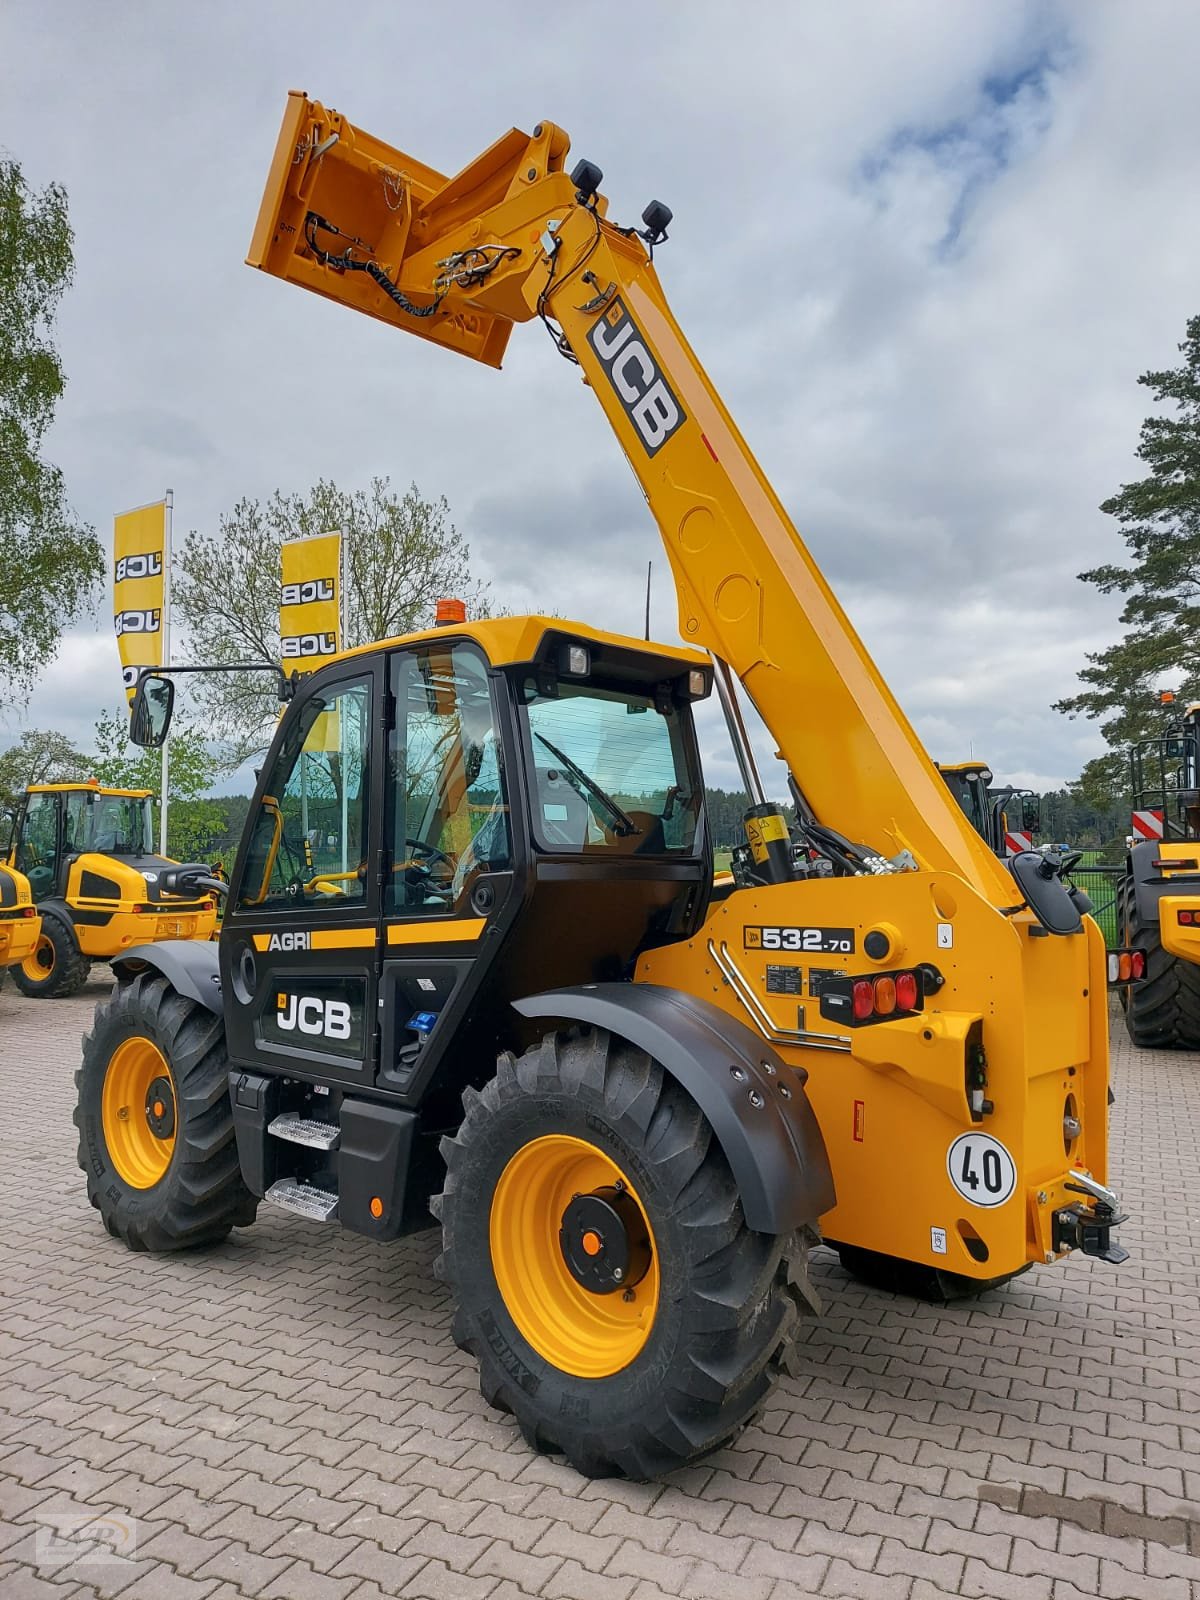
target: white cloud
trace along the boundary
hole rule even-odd
[[[570,8],[540,2],[514,16],[469,0],[447,13],[361,0],[350,16],[313,3],[163,7],[8,0],[0,24],[0,137],[35,182],[65,181],[77,232],[78,279],[59,324],[70,385],[50,444],[81,511],[107,533],[113,511],[175,488],[177,530],[211,526],[236,497],[305,486],[321,473],[349,486],[380,472],[446,497],[500,599],[639,632],[646,560],[655,559],[657,631],[674,631],[665,562],[641,498],[588,393],[535,326],[516,330],[503,374],[476,367],[247,271],[242,264],[288,86],[300,85],[431,164],[456,168],[509,126],[554,116],[605,169],[614,215],[635,219],[652,195],[676,210],[660,271],[679,318],[898,696],[938,758],[983,754],[1003,778],[1059,783],[1100,747],[1096,732],[1051,713],[1083,657],[1114,637],[1116,607],[1075,582],[1074,573],[1121,550],[1097,504],[1137,469],[1131,454],[1147,400],[1136,373],[1170,361],[1194,303],[1200,216],[1190,202],[1200,105],[1193,88],[1200,14],[1174,6],[957,6],[932,0],[739,10],[713,3],[607,6],[601,27]],[[95,637],[71,637],[27,718],[71,730],[120,700],[115,647],[102,616]]]

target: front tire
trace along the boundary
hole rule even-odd
[[[42,931],[35,946],[26,959],[13,968],[14,981],[19,990],[29,997],[60,998],[68,997],[78,992],[86,982],[90,971],[90,962],[80,949],[74,928],[65,917],[49,907],[42,909]]]
[[[76,1075],[77,1105],[74,1118],[80,1137],[77,1161],[86,1174],[89,1198],[110,1233],[134,1250],[169,1251],[209,1244],[254,1221],[257,1203],[241,1179],[228,1088],[228,1060],[222,1020],[203,1007],[179,995],[163,977],[144,972],[130,982],[118,984],[111,998],[97,1005],[93,1032],[84,1039],[83,1063]]]
[[[514,1415],[526,1440],[539,1451],[562,1454],[585,1476],[654,1477],[698,1459],[729,1441],[759,1408],[791,1355],[801,1315],[819,1309],[807,1276],[807,1235],[772,1236],[748,1229],[730,1168],[703,1113],[657,1061],[601,1030],[550,1035],[519,1058],[502,1055],[496,1076],[480,1094],[468,1090],[458,1136],[443,1141],[448,1178],[433,1208],[442,1221],[444,1250],[436,1268],[455,1295],[454,1339],[479,1362],[481,1391],[489,1403]]]

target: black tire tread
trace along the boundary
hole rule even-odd
[[[19,990],[28,997],[56,999],[69,997],[79,992],[88,979],[92,962],[80,949],[73,925],[56,910],[46,906],[42,912],[42,932],[55,946],[55,965],[47,979],[30,981],[18,965],[12,968],[14,982]]]
[[[460,1304],[451,1329],[458,1345],[477,1359],[482,1396],[495,1408],[514,1415],[528,1444],[542,1453],[563,1454],[578,1471],[588,1477],[623,1476],[641,1481],[681,1467],[727,1444],[753,1416],[781,1374],[790,1369],[800,1319],[820,1309],[808,1275],[809,1231],[773,1237],[746,1227],[732,1173],[706,1119],[688,1095],[650,1057],[601,1030],[552,1033],[520,1057],[501,1055],[496,1075],[481,1093],[464,1095],[465,1118],[455,1138],[442,1141],[448,1169],[444,1191],[432,1206],[443,1225],[443,1250],[435,1269],[458,1295],[456,1264],[457,1194],[469,1181],[479,1135],[487,1120],[516,1098],[602,1095],[606,1113],[644,1131],[641,1154],[676,1192],[675,1211],[689,1237],[689,1277],[695,1299],[691,1336],[663,1386],[657,1406],[612,1438],[568,1419],[533,1417],[524,1391],[513,1380]]]
[[[132,1250],[160,1252],[188,1249],[220,1241],[235,1227],[248,1226],[256,1217],[257,1201],[242,1181],[228,1090],[228,1060],[222,1019],[182,996],[159,974],[144,972],[115,986],[112,996],[96,1005],[93,1031],[83,1037],[83,1061],[75,1076],[77,1099],[74,1120],[79,1131],[78,1164],[86,1173],[89,1198],[109,1230]],[[176,1089],[176,1150],[170,1167],[158,1185],[148,1191],[128,1191],[114,1172],[98,1180],[88,1151],[85,1100],[92,1091],[98,1094],[111,1053],[110,1036],[127,1037],[130,1031],[147,1034],[160,1046],[170,1066]],[[140,1202],[131,1216],[128,1203],[131,1192]]]
[[[1200,1050],[1200,966],[1181,959],[1163,949],[1158,923],[1144,922],[1138,914],[1132,879],[1127,871],[1120,885],[1118,896],[1119,923],[1123,931],[1125,946],[1145,952],[1147,976],[1141,982],[1127,987],[1122,993],[1127,1030],[1133,1043],[1142,1048]]]

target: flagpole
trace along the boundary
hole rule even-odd
[[[173,490],[167,489],[164,504],[164,579],[162,620],[161,618],[163,665],[171,665],[170,636],[171,568],[173,508]],[[167,851],[169,765],[168,742],[165,738],[161,748],[160,804],[160,829],[159,854],[165,858]]]

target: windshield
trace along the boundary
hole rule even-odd
[[[117,855],[142,856],[153,853],[149,799],[101,794],[88,795],[75,792],[68,796],[65,849]]]
[[[685,735],[686,713],[673,705],[660,709],[646,695],[587,684],[558,683],[556,693],[543,694],[532,677],[521,686],[533,791],[532,821],[535,840],[544,850],[569,853],[689,854],[695,847],[700,815],[701,787],[690,763]]]

